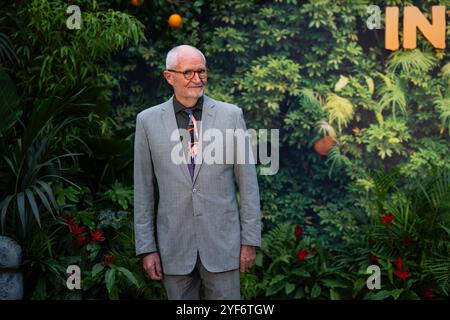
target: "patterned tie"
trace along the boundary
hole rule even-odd
[[[193,109],[191,108],[185,108],[184,111],[188,114],[189,118],[189,122],[187,128],[188,132],[190,135],[189,147],[188,149],[191,163],[188,163],[188,168],[192,179],[193,179],[195,167],[195,159],[197,155],[198,149],[197,142],[198,144],[198,136],[197,123],[195,118],[193,114]]]

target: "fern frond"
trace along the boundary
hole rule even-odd
[[[339,131],[342,131],[342,127],[345,127],[348,123],[353,117],[354,113],[354,109],[352,103],[347,99],[339,96],[335,94],[328,95],[327,101],[323,108],[328,114],[328,119],[331,124],[336,123]]]
[[[325,121],[322,120],[317,122],[316,126],[318,129],[320,134],[324,136],[327,135],[331,136],[332,138],[336,138],[336,133],[334,129],[330,124]]]
[[[286,252],[286,244],[294,241],[294,230],[295,226],[290,222],[285,222],[276,226],[271,230],[265,234],[262,240],[262,245],[261,249],[265,254],[274,259],[282,254]]]
[[[348,157],[342,154],[338,146],[335,146],[330,149],[328,154],[328,158],[326,162],[327,164],[331,162],[331,163],[328,174],[330,178],[335,168],[337,169],[351,166],[353,164],[352,163]]]
[[[446,77],[450,77],[450,62],[449,62],[445,64],[441,69],[442,74]]]
[[[300,91],[301,96],[300,101],[300,105],[309,107],[320,108],[322,104],[322,102],[320,96],[313,91],[313,90],[306,88],[305,88]]]
[[[424,275],[427,275],[431,277],[432,281],[435,281],[444,293],[448,296],[450,292],[450,256],[445,258],[430,258],[425,260],[424,265]]]
[[[441,97],[443,98],[438,98],[433,101],[439,114],[439,117],[441,121],[442,127],[447,127],[450,133],[450,97]]]

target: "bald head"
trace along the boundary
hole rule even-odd
[[[206,60],[202,52],[198,49],[192,46],[188,45],[181,45],[171,49],[168,53],[166,59],[166,69],[174,69],[179,63],[180,58],[183,57],[188,56],[197,55],[203,59],[205,66],[206,64]]]

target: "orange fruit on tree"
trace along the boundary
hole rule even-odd
[[[329,151],[336,143],[331,136],[325,136],[315,142],[314,145],[314,149],[319,155],[323,156],[327,156]]]
[[[177,28],[181,26],[182,22],[182,17],[178,14],[175,13],[170,16],[168,22],[170,27],[173,28]]]
[[[131,4],[136,7],[141,6],[143,4],[144,0],[131,0]]]

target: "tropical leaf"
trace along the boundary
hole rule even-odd
[[[431,258],[427,259],[424,263],[424,274],[430,276],[439,286],[443,292],[448,296],[450,292],[450,260],[449,256],[444,258]]]
[[[307,88],[304,88],[300,90],[301,99],[300,97],[300,105],[305,106],[316,108],[321,108],[322,102],[319,96],[312,90]]]
[[[352,118],[354,114],[354,109],[352,103],[347,99],[339,96],[335,94],[330,94],[327,99],[326,103],[323,108],[328,114],[328,122],[332,124],[336,123],[339,131],[342,131],[342,128],[345,127]]]
[[[441,97],[437,98],[433,101],[439,114],[439,117],[441,121],[441,124],[443,128],[447,127],[447,128],[450,133],[450,97]]]
[[[407,102],[405,92],[402,85],[399,80],[392,75],[389,77],[380,73],[379,75],[382,79],[384,83],[381,85],[379,93],[380,98],[379,102],[379,106],[382,110],[389,107],[392,109],[392,113],[395,119],[397,110],[401,111],[402,114],[406,114],[406,108]]]
[[[405,50],[399,50],[391,54],[388,63],[388,68],[391,73],[397,71],[409,73],[413,72],[420,73],[427,73],[433,68],[439,65],[439,61],[432,52],[428,51],[422,51],[419,49],[409,50],[403,49]]]
[[[364,76],[365,79],[369,89],[369,92],[373,95],[375,88],[375,86],[373,78],[372,78],[368,76]]]
[[[117,269],[122,275],[126,277],[127,280],[137,288],[141,287],[140,286],[139,283],[134,275],[127,269],[122,267],[118,267]]]
[[[286,222],[278,225],[268,232],[263,238],[263,243],[261,249],[264,253],[268,255],[274,260],[279,259],[284,257],[286,244],[294,239],[294,225],[290,222]]]
[[[342,75],[341,75],[337,83],[335,84],[334,91],[337,92],[341,91],[348,83],[349,82],[349,78]]]
[[[350,167],[352,164],[351,160],[346,156],[342,154],[339,148],[339,146],[334,146],[332,147],[331,147],[328,153],[328,157],[326,162],[327,164],[331,163],[329,170],[328,175],[331,179],[331,176],[334,170],[337,169],[341,168]]]
[[[450,62],[449,62],[445,64],[441,69],[442,74],[447,77],[450,77]]]

